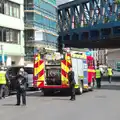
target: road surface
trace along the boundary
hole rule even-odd
[[[77,100],[75,101],[69,101],[69,97],[59,96],[48,97],[40,96],[41,93],[38,92],[34,93],[27,93],[27,105],[26,107],[22,106],[14,106],[14,105],[16,102],[15,96],[14,95],[2,100],[0,100],[0,120],[89,120],[120,120],[120,83],[116,82],[110,84],[106,82],[104,82],[102,88],[103,89],[97,90],[97,89],[92,92],[87,92],[80,96],[77,96]]]
[[[120,72],[114,71],[113,78],[112,76],[113,80],[113,81],[118,82],[120,82]],[[108,76],[104,76],[103,79],[103,81],[108,81]]]

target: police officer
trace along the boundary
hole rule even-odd
[[[27,73],[23,70],[25,69],[21,68],[20,69],[16,77],[17,81],[17,87],[16,85],[17,95],[17,104],[15,105],[19,106],[21,102],[21,95],[22,97],[22,101],[23,105],[26,105],[26,93],[27,79]]]
[[[107,70],[108,74],[108,79],[109,83],[111,83],[113,72],[112,68],[110,66]]]
[[[2,99],[2,97],[5,97],[5,92],[6,78],[6,70],[5,72],[3,67],[1,67],[0,70],[0,99]]]
[[[69,66],[70,72],[69,70],[68,76],[70,88],[71,92],[71,96],[70,100],[73,100],[71,101],[75,100],[75,87],[74,89],[75,85],[74,72],[73,70],[72,72],[72,66]]]
[[[97,88],[101,88],[101,79],[102,73],[100,69],[98,68],[100,67],[97,67],[96,72],[96,78]]]

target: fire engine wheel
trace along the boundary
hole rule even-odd
[[[78,89],[78,93],[80,96],[83,92],[83,83],[84,82],[80,81],[80,87]]]

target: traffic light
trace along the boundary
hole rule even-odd
[[[62,55],[63,51],[63,45],[62,36],[59,36],[58,39],[58,53],[59,51]]]

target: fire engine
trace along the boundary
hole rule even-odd
[[[69,67],[71,64],[75,75],[74,77],[76,82],[75,89],[76,89],[76,93],[81,94],[86,90],[92,90],[93,88],[93,78],[94,68],[90,67],[92,66],[93,59],[89,59],[89,56],[86,56],[83,52],[82,54],[78,53],[70,53],[66,52],[65,54],[61,55],[60,53],[48,54],[44,55],[44,56],[42,59],[41,57],[39,53],[40,52],[36,52],[34,56],[34,70],[33,81],[34,87],[41,88],[45,96],[56,91],[69,91],[69,82],[68,77]]]
[[[87,60],[88,70],[88,84],[90,84],[92,83],[94,86],[96,82],[95,81],[96,77],[95,76],[95,67],[94,58],[91,56],[87,56]]]

